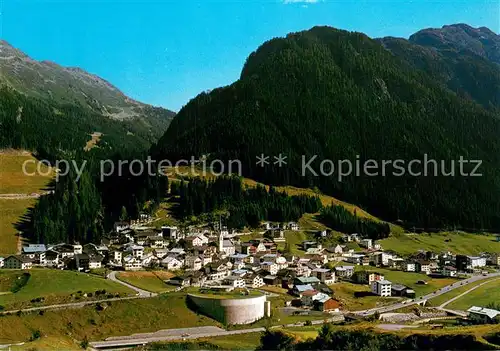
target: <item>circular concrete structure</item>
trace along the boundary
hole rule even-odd
[[[188,298],[198,309],[201,312],[227,325],[236,324],[248,324],[257,321],[265,316],[266,304],[266,295],[244,298],[217,298],[193,294],[188,294]]]

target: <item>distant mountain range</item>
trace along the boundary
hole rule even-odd
[[[242,160],[245,175],[269,184],[287,184],[318,188],[324,192],[357,204],[388,221],[399,221],[408,227],[443,228],[468,228],[500,230],[500,67],[498,59],[500,37],[486,28],[475,29],[462,23],[437,29],[425,29],[411,36],[409,40],[398,38],[372,39],[361,33],[343,31],[328,27],[318,27],[267,41],[248,57],[239,80],[228,86],[202,93],[190,102],[176,115],[169,128],[151,152],[158,158],[176,159],[194,156],[209,155],[209,159]],[[310,166],[319,173],[322,160],[355,160],[358,154],[361,162],[368,160],[421,160],[425,154],[434,159],[446,161],[446,170],[450,170],[450,160],[482,160],[481,177],[444,176],[440,169],[438,176],[395,176],[391,174],[384,176],[350,176],[338,181],[338,168],[332,176],[304,173],[302,157],[318,156]],[[256,164],[256,156],[268,154],[270,163],[266,168]],[[286,155],[287,166],[273,165],[273,156]]]
[[[60,122],[64,126],[68,123],[66,131],[71,133],[84,134],[86,139],[93,131],[103,132],[100,123],[94,123],[102,117],[101,122],[107,126],[103,141],[110,132],[117,137],[121,134],[126,139],[133,139],[130,135],[134,135],[142,146],[155,141],[167,128],[175,113],[166,109],[155,107],[130,99],[117,88],[105,80],[78,68],[64,67],[52,62],[34,60],[2,39],[0,43],[0,86],[3,94],[16,95],[17,103],[19,108],[23,107],[23,101],[30,103],[37,101],[37,105],[51,105],[55,112],[71,107],[80,111],[77,113],[82,120],[76,122],[84,130],[79,130],[68,124],[74,124],[74,120],[61,118],[53,120],[54,123]],[[37,138],[29,128],[23,128],[22,123],[16,126],[17,132],[22,134],[23,143],[10,140],[0,140],[0,146],[29,147],[36,146],[30,141]],[[9,119],[16,117],[12,114],[4,117],[3,127],[9,126],[9,133],[15,133]],[[52,132],[51,136],[57,145],[58,135]],[[24,108],[24,117],[29,123],[30,117]],[[94,116],[86,123],[84,116],[90,115]],[[53,114],[45,119],[47,121],[54,117]],[[4,105],[4,114],[7,110]],[[70,148],[74,146],[64,145]],[[44,115],[46,111],[39,114]]]

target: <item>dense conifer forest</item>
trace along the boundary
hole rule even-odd
[[[498,86],[497,74],[488,74],[494,65],[483,66],[480,59],[466,59],[446,65],[455,74],[462,74],[456,81],[461,88],[453,90],[436,71],[441,70],[439,61],[429,72],[426,67],[388,50],[381,43],[362,34],[325,27],[316,27],[308,31],[290,34],[285,38],[271,39],[249,56],[238,81],[229,86],[202,93],[190,102],[178,113],[168,130],[152,150],[155,157],[174,159],[207,156],[211,159],[242,160],[244,175],[267,184],[290,184],[303,187],[317,186],[323,192],[357,204],[387,221],[400,221],[407,227],[435,228],[500,229],[500,140],[500,120],[495,105],[497,96],[493,93],[476,102],[474,94],[465,94],[476,85],[487,90]],[[362,164],[368,160],[424,160],[424,155],[438,162],[429,166],[427,176],[397,175],[389,167],[386,176],[352,175],[339,180],[337,174],[323,176],[303,171],[303,154],[306,161],[317,155],[311,166],[318,174],[321,160],[359,160]],[[482,160],[479,177],[460,176],[458,162],[460,157],[466,160]],[[287,155],[287,166],[281,167],[272,164],[265,167],[256,165],[256,156],[263,154],[270,156]],[[492,82],[483,83],[470,80],[487,75]],[[464,173],[469,174],[474,167],[470,164],[464,166]],[[465,64],[477,74],[464,71]],[[448,62],[444,55],[439,57],[440,62]],[[455,176],[442,175],[449,172],[455,170]]]
[[[224,211],[228,213],[226,222],[229,228],[258,227],[261,221],[267,220],[279,222],[297,221],[305,213],[317,213],[322,206],[319,198],[302,195],[296,196],[289,196],[285,193],[276,191],[272,186],[268,191],[264,186],[250,187],[245,187],[239,177],[221,177],[214,180],[193,179],[189,182],[172,183],[172,195],[179,195],[179,203],[178,212],[181,217],[185,217],[218,211]]]

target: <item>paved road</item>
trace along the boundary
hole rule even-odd
[[[466,279],[457,282],[451,285],[442,288],[430,294],[414,299],[414,301],[406,303],[397,303],[392,305],[366,310],[352,312],[355,314],[366,316],[372,315],[376,313],[383,313],[392,311],[408,306],[414,305],[418,303],[446,293],[450,291],[454,290],[468,284],[478,281],[495,277],[500,277],[500,272],[495,273],[491,273],[484,276],[482,275],[476,275]]]
[[[138,296],[143,297],[152,297],[157,296],[157,294],[144,290],[132,285],[120,280],[116,277],[117,271],[113,271],[107,275],[107,278],[113,281],[123,285],[137,292]]]
[[[204,326],[206,327],[201,327],[174,329],[161,330],[157,332],[149,333],[134,334],[129,336],[111,337],[108,338],[103,341],[91,342],[90,346],[97,349],[108,348],[118,348],[131,346],[144,345],[152,342],[193,339],[215,337],[239,334],[256,333],[260,333],[265,331],[264,327],[235,330],[226,330],[213,326]],[[295,324],[278,325],[271,328],[282,327],[295,327],[304,325],[304,323],[297,323]],[[338,316],[328,319],[327,322],[339,321],[339,319],[343,319],[343,315],[338,315]],[[323,324],[325,320],[318,320],[316,321],[312,321],[313,324]]]

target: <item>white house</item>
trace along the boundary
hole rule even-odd
[[[134,255],[130,255],[123,258],[123,266],[126,271],[133,271],[140,270],[143,268],[141,260],[136,257],[132,256]]]
[[[161,261],[161,265],[167,269],[168,270],[177,270],[182,268],[183,264],[180,260],[174,257],[170,256],[168,256]]]
[[[443,276],[450,277],[456,277],[457,275],[457,270],[455,267],[449,266],[444,266],[441,271],[441,273]]]
[[[404,271],[409,272],[416,272],[416,267],[415,262],[407,262],[403,265]]]
[[[144,247],[139,245],[131,245],[126,248],[127,253],[128,252],[131,252],[133,256],[140,259],[143,257],[144,253]]]
[[[192,270],[197,270],[201,269],[203,265],[203,261],[199,256],[195,255],[190,255],[185,257],[185,265],[187,269]]]
[[[223,283],[224,285],[228,285],[235,288],[244,288],[245,286],[245,280],[242,278],[238,276],[231,275],[224,278]]]
[[[262,262],[260,266],[263,270],[267,271],[271,275],[276,275],[279,269],[278,264],[277,264],[274,262]]]
[[[249,274],[248,274],[244,277],[245,279],[246,286],[249,286],[253,288],[259,288],[265,285],[263,278],[260,275],[253,273]]]
[[[373,247],[373,240],[368,238],[360,240],[359,245],[367,249],[372,249]]]
[[[12,255],[4,259],[3,264],[3,268],[8,269],[31,269],[32,267],[32,262],[29,258],[18,255]]]
[[[377,295],[383,297],[387,297],[391,296],[392,283],[390,281],[386,280],[377,280],[372,282],[371,287],[372,292]]]

